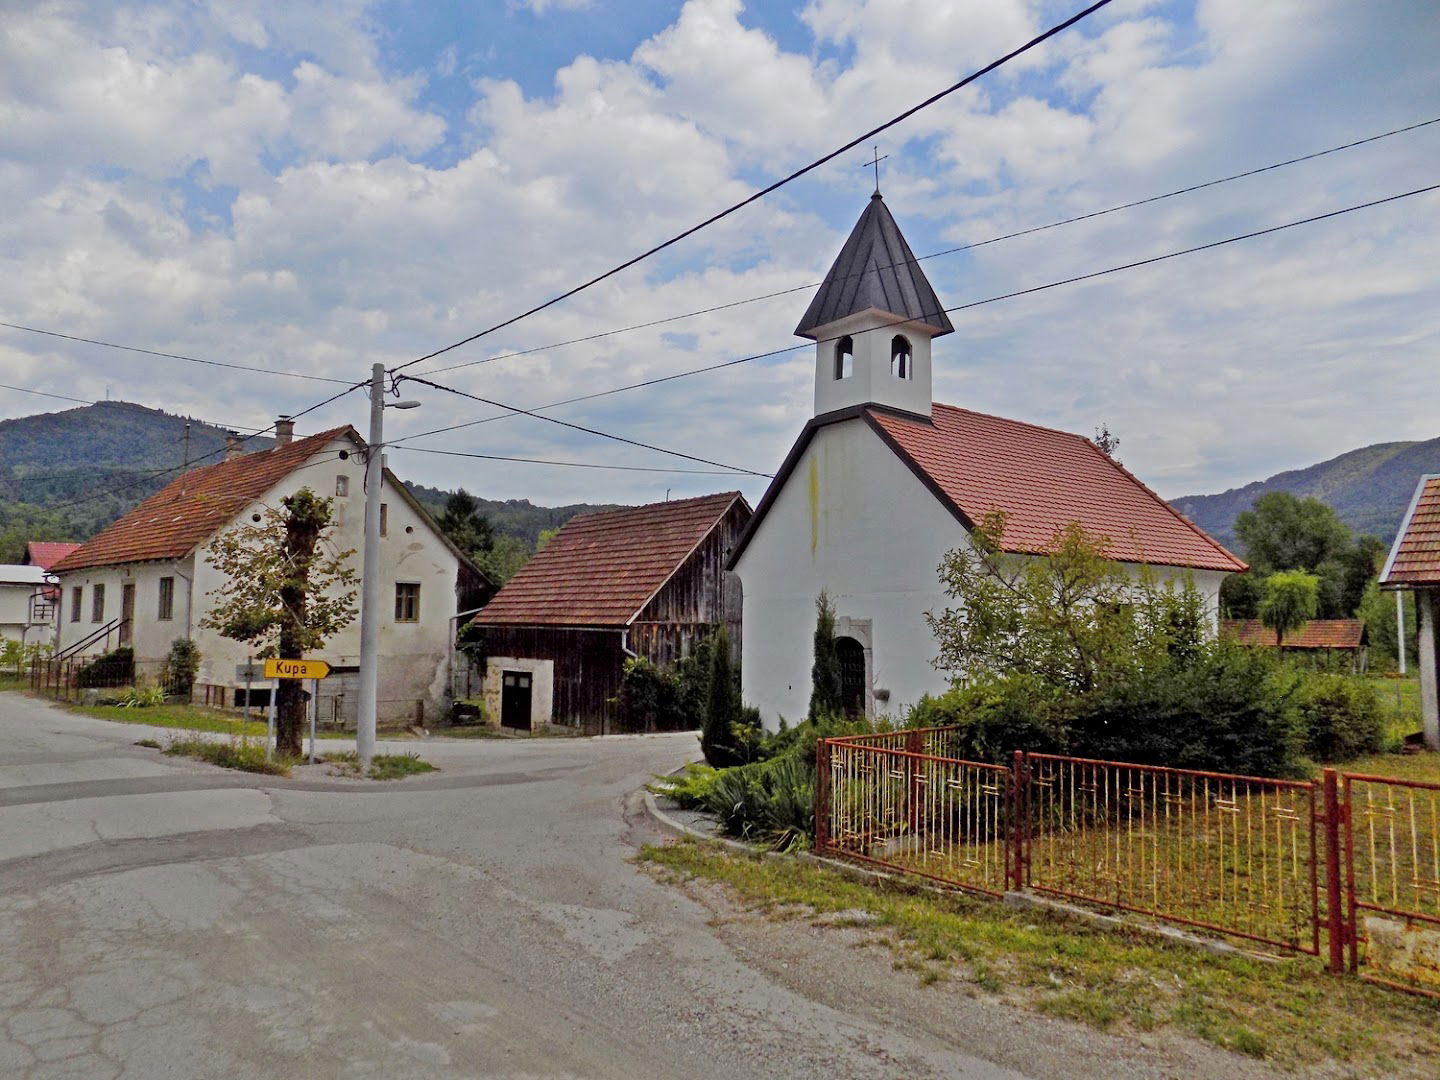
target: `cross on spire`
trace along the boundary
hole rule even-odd
[[[888,154],[882,156],[878,154],[878,146],[873,147],[874,159],[862,164],[862,167],[868,168],[873,167],[875,171],[875,192],[878,196],[880,192],[879,177],[879,163],[884,160],[888,159]]]

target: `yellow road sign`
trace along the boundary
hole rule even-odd
[[[264,668],[264,677],[268,679],[322,679],[328,676],[330,668],[327,662],[316,660],[272,659],[265,659]]]

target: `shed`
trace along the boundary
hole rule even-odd
[[[752,513],[739,491],[575,516],[504,586],[473,620],[484,629],[485,663],[479,676],[489,722],[515,730],[537,731],[552,723],[601,733],[615,731],[621,723],[613,700],[619,692],[626,658],[640,656],[664,667],[678,661],[721,622],[739,649],[740,601],[728,586],[724,566]]]
[[[1363,619],[1313,619],[1285,635],[1277,644],[1275,632],[1258,619],[1243,619],[1221,620],[1220,637],[1248,646],[1271,647],[1311,654],[1348,654],[1355,670],[1363,672],[1368,644],[1368,631]]]

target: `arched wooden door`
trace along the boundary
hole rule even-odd
[[[841,703],[845,714],[852,717],[862,717],[866,715],[867,680],[864,649],[860,642],[850,637],[840,637],[835,640],[840,679]]]

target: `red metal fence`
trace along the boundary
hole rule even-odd
[[[942,728],[820,740],[818,751],[816,849],[991,895],[1019,888],[1130,912],[1313,956],[1326,951],[1332,971],[1353,970],[1372,981],[1440,996],[1440,785],[1325,772],[1321,781],[1292,781],[1017,752],[1008,768],[951,756],[957,730]]]

